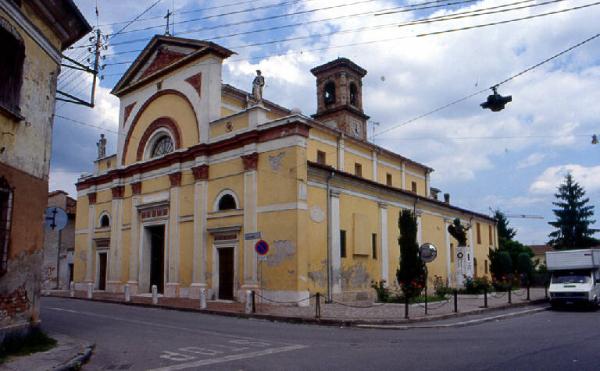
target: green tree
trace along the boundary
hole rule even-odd
[[[504,241],[512,241],[515,236],[517,232],[513,228],[509,227],[509,222],[506,216],[500,209],[494,210],[494,219],[496,219],[497,223],[498,238],[501,247]]]
[[[490,249],[489,253],[490,259],[490,269],[494,280],[499,281],[503,281],[510,278],[513,272],[513,267],[512,260],[508,252],[497,249]]]
[[[533,266],[531,256],[525,252],[521,252],[517,257],[517,271],[521,276],[523,282],[528,284],[531,280],[533,272]]]
[[[549,234],[550,239],[548,243],[556,249],[573,249],[590,247],[596,245],[599,241],[592,237],[596,230],[589,228],[596,221],[591,219],[594,213],[594,206],[588,205],[589,199],[585,197],[585,191],[573,178],[571,174],[567,174],[564,183],[558,187],[558,191],[555,195],[557,201],[552,203],[558,208],[552,210],[556,217],[556,221],[548,223],[557,229]]]
[[[411,298],[419,295],[425,284],[425,265],[421,260],[419,256],[419,247],[417,241],[417,221],[412,211],[408,210],[402,210],[399,216],[398,224],[400,231],[400,236],[398,240],[400,251],[400,267],[397,271],[397,279],[406,298]]]

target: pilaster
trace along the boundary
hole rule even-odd
[[[389,262],[388,239],[388,214],[387,205],[383,203],[379,203],[380,217],[380,238],[381,254],[380,252],[381,260],[381,279],[386,281],[386,284],[390,282],[388,275],[389,275]]]
[[[97,196],[96,192],[91,192],[93,193],[88,193],[88,201],[89,205],[88,212],[88,231],[87,240],[86,263],[86,268],[85,283],[94,283],[94,279],[93,274],[94,270],[93,257],[94,243],[93,238],[96,225],[95,205],[96,205]]]
[[[344,157],[345,151],[345,143],[344,136],[343,134],[339,137],[338,142],[338,153],[337,158],[338,166],[337,170],[344,171],[345,161],[345,155]]]
[[[206,242],[207,208],[207,194],[209,170],[209,166],[204,164],[191,168],[195,178],[194,191],[194,219],[193,264],[192,283],[189,292],[189,297],[196,299],[200,298],[201,289],[206,288],[207,245]]]
[[[329,195],[330,209],[330,214],[329,219],[331,224],[330,243],[331,248],[330,251],[330,275],[332,291],[333,294],[338,294],[342,292],[341,277],[341,257],[340,234],[340,208],[339,191],[331,190]]]
[[[377,152],[373,151],[372,154],[372,180],[376,182],[378,181],[378,157]]]
[[[452,222],[452,219],[448,218],[444,218],[444,237],[446,252],[446,261],[447,281],[449,286],[453,286],[454,280],[452,276],[452,269],[451,264],[453,251],[452,253],[451,248],[451,241],[449,232],[448,228]]]
[[[119,292],[121,285],[121,271],[122,249],[121,243],[122,221],[122,209],[124,190],[124,186],[118,185],[112,188],[111,214],[112,218],[111,223],[110,248],[110,255],[107,285],[107,291],[112,292]]]
[[[245,172],[244,175],[244,210],[243,223],[244,233],[255,232],[257,229],[257,179],[258,153],[254,153],[243,155],[242,158]],[[244,268],[242,289],[256,288],[258,283],[257,274],[257,258],[253,242],[254,241],[244,240]]]
[[[171,182],[170,195],[168,241],[167,278],[165,286],[165,297],[176,297],[179,293],[179,260],[180,255],[179,246],[179,223],[178,219],[179,213],[179,197],[181,181],[181,171],[176,171],[169,174],[170,184]]]

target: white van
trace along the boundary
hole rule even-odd
[[[553,307],[562,304],[569,304],[584,303],[596,306],[600,305],[600,249],[584,249],[580,250],[573,250],[546,252],[546,259],[548,270],[551,274],[551,279],[549,288],[550,302]]]

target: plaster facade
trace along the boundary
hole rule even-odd
[[[98,251],[108,253],[107,269],[99,273],[107,277],[106,291],[123,292],[126,283],[133,294],[149,293],[152,283],[163,286],[162,295],[198,298],[201,289],[207,290],[209,298],[243,300],[247,289],[259,290],[265,298],[281,301],[299,301],[316,292],[350,300],[373,297],[371,282],[381,280],[393,284],[399,260],[397,219],[402,209],[413,209],[418,217],[420,242],[432,242],[439,248],[439,258],[429,266],[430,281],[437,275],[452,285],[459,284],[463,274],[474,275],[473,256],[479,260],[477,275],[489,275],[483,269],[488,249],[497,247],[495,221],[489,217],[438,201],[429,195],[430,168],[368,142],[361,136],[348,135],[342,124],[325,124],[265,100],[256,103],[246,92],[221,83],[221,62],[231,53],[211,43],[156,35],[112,92],[121,99],[121,116],[116,168],[99,165],[96,175],[79,178],[78,185],[75,260],[75,279],[78,289],[84,289],[90,281],[98,288]],[[493,230],[493,240],[469,241],[469,254],[459,261],[452,250],[456,243],[448,234],[447,227],[455,217],[470,225],[477,223]],[[133,153],[148,153],[141,138],[161,129],[155,123],[166,118],[175,125],[166,129],[173,140],[175,150],[162,156],[134,158]],[[176,47],[186,51],[181,59],[156,67],[158,50]],[[266,258],[260,260],[253,248],[257,240],[246,240],[243,235],[258,231],[271,248]],[[97,228],[102,212],[111,214],[112,225],[108,231]],[[145,69],[151,69],[154,73],[139,80]],[[362,111],[362,91],[355,109]],[[196,76],[196,88],[187,81]]]

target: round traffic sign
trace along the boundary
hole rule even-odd
[[[267,254],[269,250],[269,246],[267,242],[263,240],[260,240],[256,242],[255,246],[255,250],[257,254],[262,256]]]
[[[45,225],[47,229],[60,231],[65,227],[68,221],[68,217],[66,213],[62,208],[58,207],[48,207],[45,211]]]

